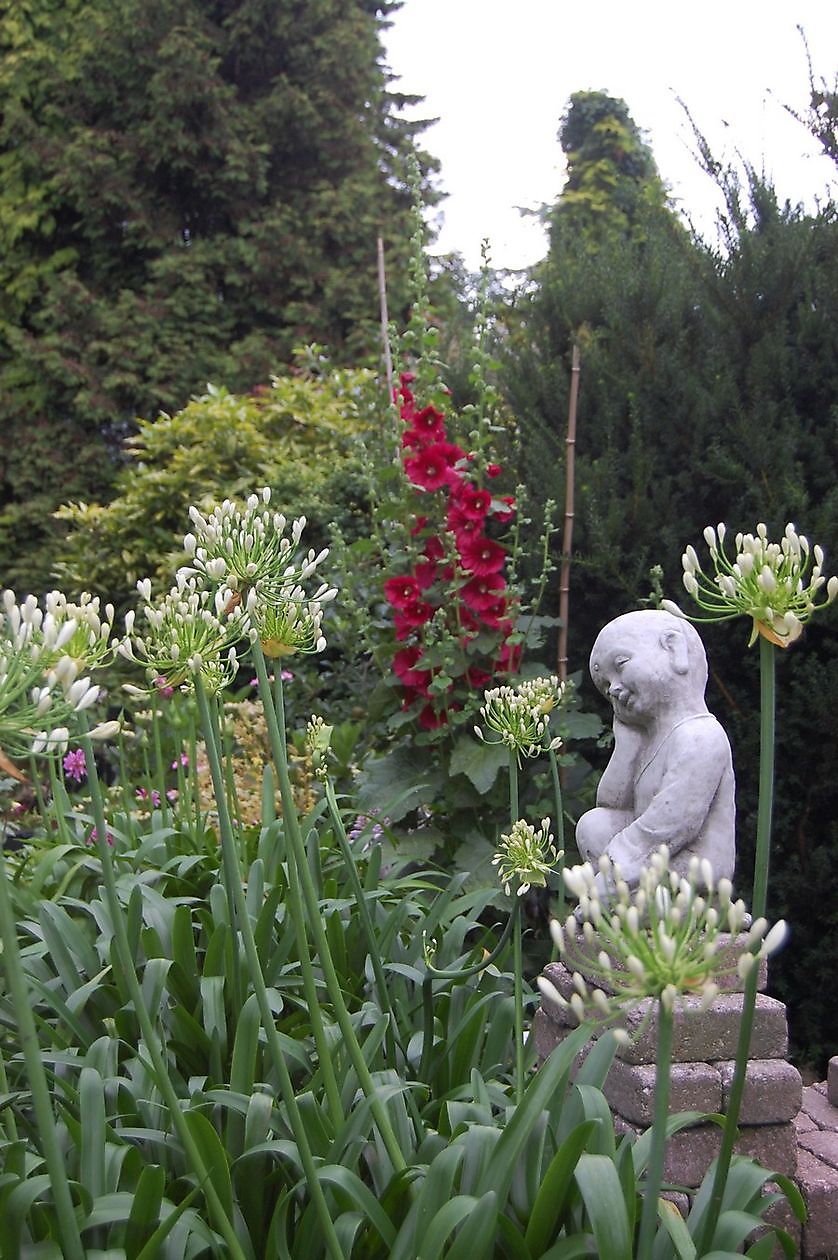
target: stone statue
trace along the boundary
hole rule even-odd
[[[708,673],[704,648],[696,629],[688,622],[660,609],[626,613],[605,626],[595,641],[590,660],[591,679],[613,706],[614,750],[598,787],[596,807],[580,817],[575,835],[582,858],[595,864],[603,852],[620,865],[624,879],[633,887],[652,853],[662,844],[669,846],[672,869],[686,875],[692,855],[709,859],[715,879],[733,876],[735,853],[734,777],[729,741],[720,723],[708,712],[704,697]]]

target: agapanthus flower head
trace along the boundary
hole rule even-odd
[[[214,591],[200,585],[197,576],[187,576],[181,570],[175,586],[156,604],[151,601],[151,582],[147,578],[138,583],[143,619],[142,629],[135,629],[136,616],[132,610],[125,617],[126,634],[118,649],[121,655],[144,668],[149,680],[149,690],[157,689],[157,679],[164,676],[169,686],[190,686],[198,674],[207,690],[217,693],[234,680],[238,667],[236,645],[246,636],[250,623],[240,602],[231,605],[233,591],[223,585]]]
[[[538,829],[523,820],[516,821],[508,834],[501,834],[499,850],[492,859],[492,864],[498,867],[498,875],[506,894],[509,895],[514,885],[517,896],[523,896],[533,887],[545,887],[548,876],[563,854],[556,850],[550,832],[550,819],[544,818]]]
[[[310,578],[327,555],[327,551],[300,553],[301,538],[306,524],[305,516],[294,520],[288,530],[286,517],[270,508],[271,489],[266,487],[248,497],[243,508],[226,499],[206,517],[193,505],[189,511],[194,531],[184,536],[184,549],[191,562],[180,571],[187,578],[197,575],[204,581],[227,587],[231,595],[243,600],[253,590],[261,602],[272,603],[282,602],[285,588],[298,585]]]
[[[301,586],[287,587],[281,592],[282,598],[270,603],[261,603],[252,591],[245,606],[251,640],[259,639],[265,656],[273,659],[298,654],[310,654],[323,651],[326,646],[326,639],[322,633],[323,603],[334,597],[335,591],[322,587],[310,599]]]
[[[19,603],[12,591],[6,590],[0,601],[0,750],[9,755],[66,753],[74,716],[88,709],[99,699],[100,689],[88,676],[78,676],[87,659],[67,655],[67,647],[86,619],[72,613],[56,615],[56,607],[71,608],[55,591],[48,599],[53,610],[45,612],[31,594]],[[99,646],[90,654],[98,660]],[[87,644],[86,628],[81,636]]]
[[[515,687],[506,685],[486,691],[481,712],[486,730],[499,737],[496,741],[489,738],[481,727],[475,726],[475,732],[483,742],[501,742],[516,753],[519,764],[521,757],[534,758],[547,749],[557,750],[561,745],[561,738],[549,736],[549,714],[562,697],[565,690],[556,677],[528,680]]]
[[[637,888],[631,891],[617,866],[604,854],[596,868],[589,862],[562,871],[567,890],[578,898],[578,907],[563,926],[552,920],[550,929],[564,965],[574,974],[575,1001],[560,995],[546,979],[539,984],[547,999],[573,1008],[580,1020],[595,1012],[609,1019],[649,998],[671,1008],[678,997],[699,996],[708,1006],[718,993],[719,981],[737,972],[741,978],[760,959],[777,949],[787,933],[782,920],[769,931],[765,920],[756,921],[742,941],[739,959],[732,959],[731,952],[720,947],[741,932],[748,921],[743,901],[734,901],[729,879],[714,880],[708,863],[693,857],[687,878],[670,869],[668,848],[661,846],[641,873]]]
[[[44,600],[45,610],[42,632],[45,638],[52,631],[61,642],[59,654],[73,658],[80,671],[101,667],[110,661],[114,651],[113,634],[114,608],[109,602],[101,612],[99,597],[84,592],[77,603],[68,601],[62,591],[54,590],[47,593]]]
[[[711,576],[704,572],[695,549],[689,545],[682,556],[683,584],[705,615],[689,619],[709,622],[731,619],[740,615],[751,616],[753,626],[749,647],[760,634],[778,646],[786,648],[799,637],[805,624],[816,611],[832,602],[838,595],[838,577],[825,578],[822,571],[824,556],[820,546],[811,547],[806,536],[798,534],[793,523],[787,524],[780,542],[768,541],[766,525],[759,523],[754,534],[736,534],[735,557],[730,560],[725,545],[727,530],[723,523],[714,528],[709,525],[704,532],[714,572]],[[666,610],[682,616],[687,615],[671,601],[662,601]]]

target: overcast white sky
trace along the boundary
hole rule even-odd
[[[676,98],[681,97],[718,155],[732,157],[738,151],[773,178],[780,197],[812,206],[830,187],[838,195],[836,170],[804,128],[783,109],[785,103],[804,113],[808,98],[808,70],[804,45],[796,26],[804,27],[816,76],[832,82],[838,65],[838,3],[826,0],[573,0],[406,0],[386,36],[387,64],[399,78],[393,87],[425,96],[419,115],[441,120],[424,133],[423,145],[442,161],[440,185],[449,195],[442,208],[443,227],[433,252],[461,251],[472,270],[479,266],[481,239],[489,237],[495,267],[522,267],[537,261],[547,249],[540,228],[517,213],[516,206],[536,206],[556,199],[563,183],[563,156],[555,133],[571,92],[599,88],[623,99],[652,146],[661,175],[704,235],[713,236],[717,201],[712,182],[697,168],[690,126]]]

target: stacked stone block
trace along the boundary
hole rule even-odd
[[[764,966],[760,978],[751,1049],[739,1126],[741,1134],[736,1149],[778,1173],[795,1176],[797,1164],[797,1134],[794,1122],[800,1109],[802,1085],[799,1073],[786,1059],[788,1037],[785,1005],[766,995]],[[733,971],[726,988],[706,1011],[701,1009],[701,998],[688,997],[677,1002],[674,1016],[673,1059],[670,1077],[670,1112],[724,1113],[729,1098],[743,1003],[742,989]],[[646,1000],[623,1016],[622,1024],[632,1036],[631,1044],[619,1048],[604,1088],[618,1129],[641,1131],[651,1124],[654,1110],[657,1051],[656,1003]],[[721,1147],[721,1129],[707,1122],[676,1133],[668,1143],[664,1178],[687,1188],[696,1188]],[[577,1024],[574,1014],[545,999],[534,1019],[533,1034],[537,1055],[543,1059]],[[567,999],[574,990],[571,972],[561,962],[548,965],[544,976]],[[585,981],[609,991],[600,979],[587,975]],[[739,942],[730,939],[727,947],[733,960]],[[586,955],[592,951],[580,941]]]

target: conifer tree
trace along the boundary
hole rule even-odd
[[[114,450],[137,416],[176,411],[210,381],[244,392],[281,368],[296,343],[325,342],[338,361],[360,360],[376,343],[376,235],[384,234],[396,277],[410,231],[406,167],[419,127],[399,119],[400,98],[389,91],[380,38],[390,0],[63,0],[9,0],[0,19],[0,580],[38,585],[48,581],[49,512],[61,502],[102,490],[112,476]]]

